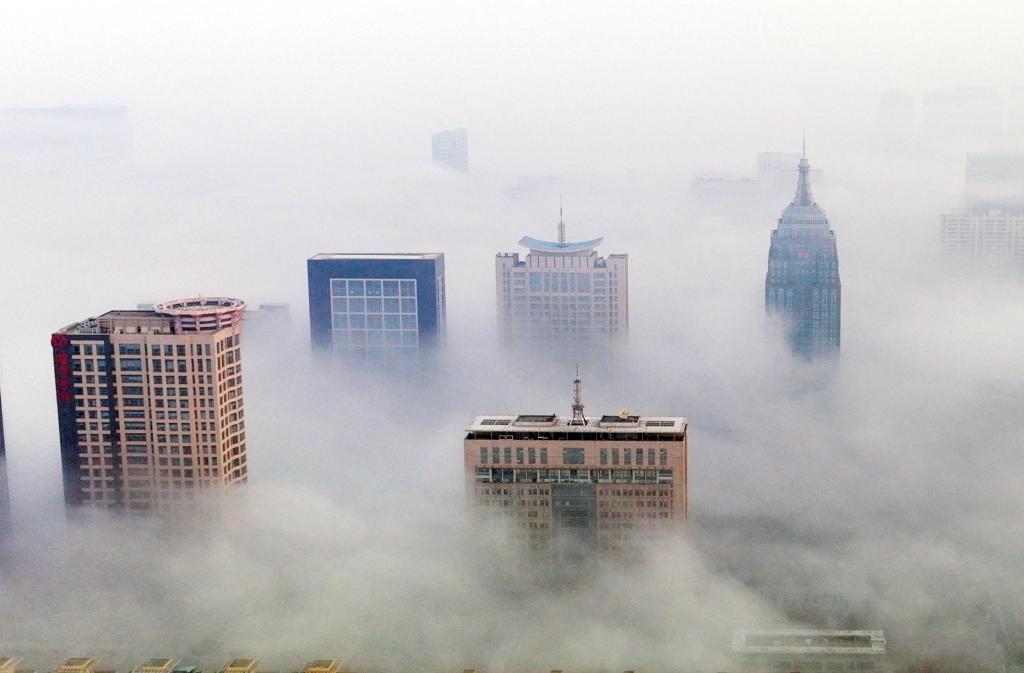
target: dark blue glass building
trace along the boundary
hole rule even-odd
[[[440,253],[392,254],[319,254],[307,260],[311,340],[314,350],[336,352],[356,360],[381,361],[418,361],[422,352],[437,346],[444,332],[445,305],[444,254]]]
[[[793,200],[784,210],[771,237],[765,292],[765,302],[767,313],[786,320],[788,342],[793,353],[807,359],[822,355],[837,355],[840,347],[841,327],[841,288],[835,232],[831,229],[825,213],[812,198],[809,177],[809,165],[805,154],[800,160],[797,190]]]

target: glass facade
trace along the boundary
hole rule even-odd
[[[418,357],[419,341],[419,320],[417,308],[417,280],[409,279],[331,278],[330,284],[332,347],[356,359],[369,360],[414,360]]]

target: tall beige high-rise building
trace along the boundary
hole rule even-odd
[[[532,549],[546,549],[560,536],[568,536],[606,548],[617,548],[634,533],[682,531],[687,518],[687,419],[680,417],[637,416],[624,411],[589,419],[584,413],[580,378],[576,376],[571,417],[562,417],[555,414],[500,414],[475,417],[464,439],[464,466],[468,498],[478,513],[507,520],[519,530]]]
[[[530,251],[523,259],[519,253],[499,253],[496,257],[497,311],[499,334],[512,343],[535,342],[604,346],[628,332],[629,307],[628,294],[628,260],[626,254],[599,255],[596,248],[603,242],[603,238],[580,242],[566,241],[564,221],[560,216],[557,241],[544,241],[525,236],[518,243]]]
[[[240,342],[245,303],[233,298],[197,297],[160,303],[151,310],[118,310],[69,325],[53,334],[52,341],[66,504],[87,504],[126,510],[169,510],[209,496],[219,497],[247,479],[245,428]]]

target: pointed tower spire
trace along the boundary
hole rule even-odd
[[[564,246],[566,243],[566,233],[563,212],[562,198],[560,195],[560,203],[558,227],[558,244]]]
[[[809,179],[809,165],[806,154],[806,134],[804,131],[804,136],[802,150],[802,155],[798,167],[799,177],[796,191],[792,204],[798,206],[809,206],[814,204]]]
[[[577,362],[576,369],[576,375],[573,385],[573,394],[572,417],[568,425],[586,425],[587,420],[584,414],[584,406],[582,400],[582,385],[579,372],[579,365]]]

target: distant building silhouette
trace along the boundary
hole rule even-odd
[[[841,307],[841,290],[835,233],[831,230],[825,212],[813,201],[809,179],[810,169],[805,153],[799,161],[797,188],[793,201],[785,208],[771,237],[765,292],[767,314],[783,317],[787,324],[787,339],[794,354],[806,358],[838,352],[840,345]]]
[[[940,216],[941,237],[944,261],[951,272],[978,272],[1000,276],[1012,276],[1024,273],[1024,154],[968,154],[965,169],[965,208],[955,209]]]
[[[916,123],[915,100],[912,94],[901,90],[891,89],[883,92],[880,96],[880,116],[879,120],[882,144],[885,150],[898,151],[912,149],[916,135]]]
[[[6,465],[6,447],[3,418],[2,399],[0,399],[0,533],[2,533],[10,527],[10,508],[8,487]]]
[[[127,107],[112,105],[69,105],[53,107],[27,108],[0,108],[0,159],[8,158],[12,160],[58,162],[78,159],[106,159],[128,156],[133,150],[132,128]]]
[[[457,128],[436,133],[432,137],[432,156],[435,163],[446,167],[462,171],[468,171],[469,162],[468,155],[468,133],[466,128]]]
[[[738,673],[777,673],[781,671],[826,671],[832,673],[885,673],[889,670],[886,639],[882,630],[825,630],[803,629],[775,629],[771,630],[737,630],[733,636],[733,654]]]
[[[596,249],[603,241],[603,237],[578,243],[566,241],[564,220],[560,218],[557,241],[543,241],[525,235],[518,243],[530,251],[523,260],[518,253],[499,253],[496,257],[497,311],[499,335],[509,343],[560,344],[607,347],[617,336],[628,334],[629,301],[628,296],[628,260],[626,254],[599,255]]]

